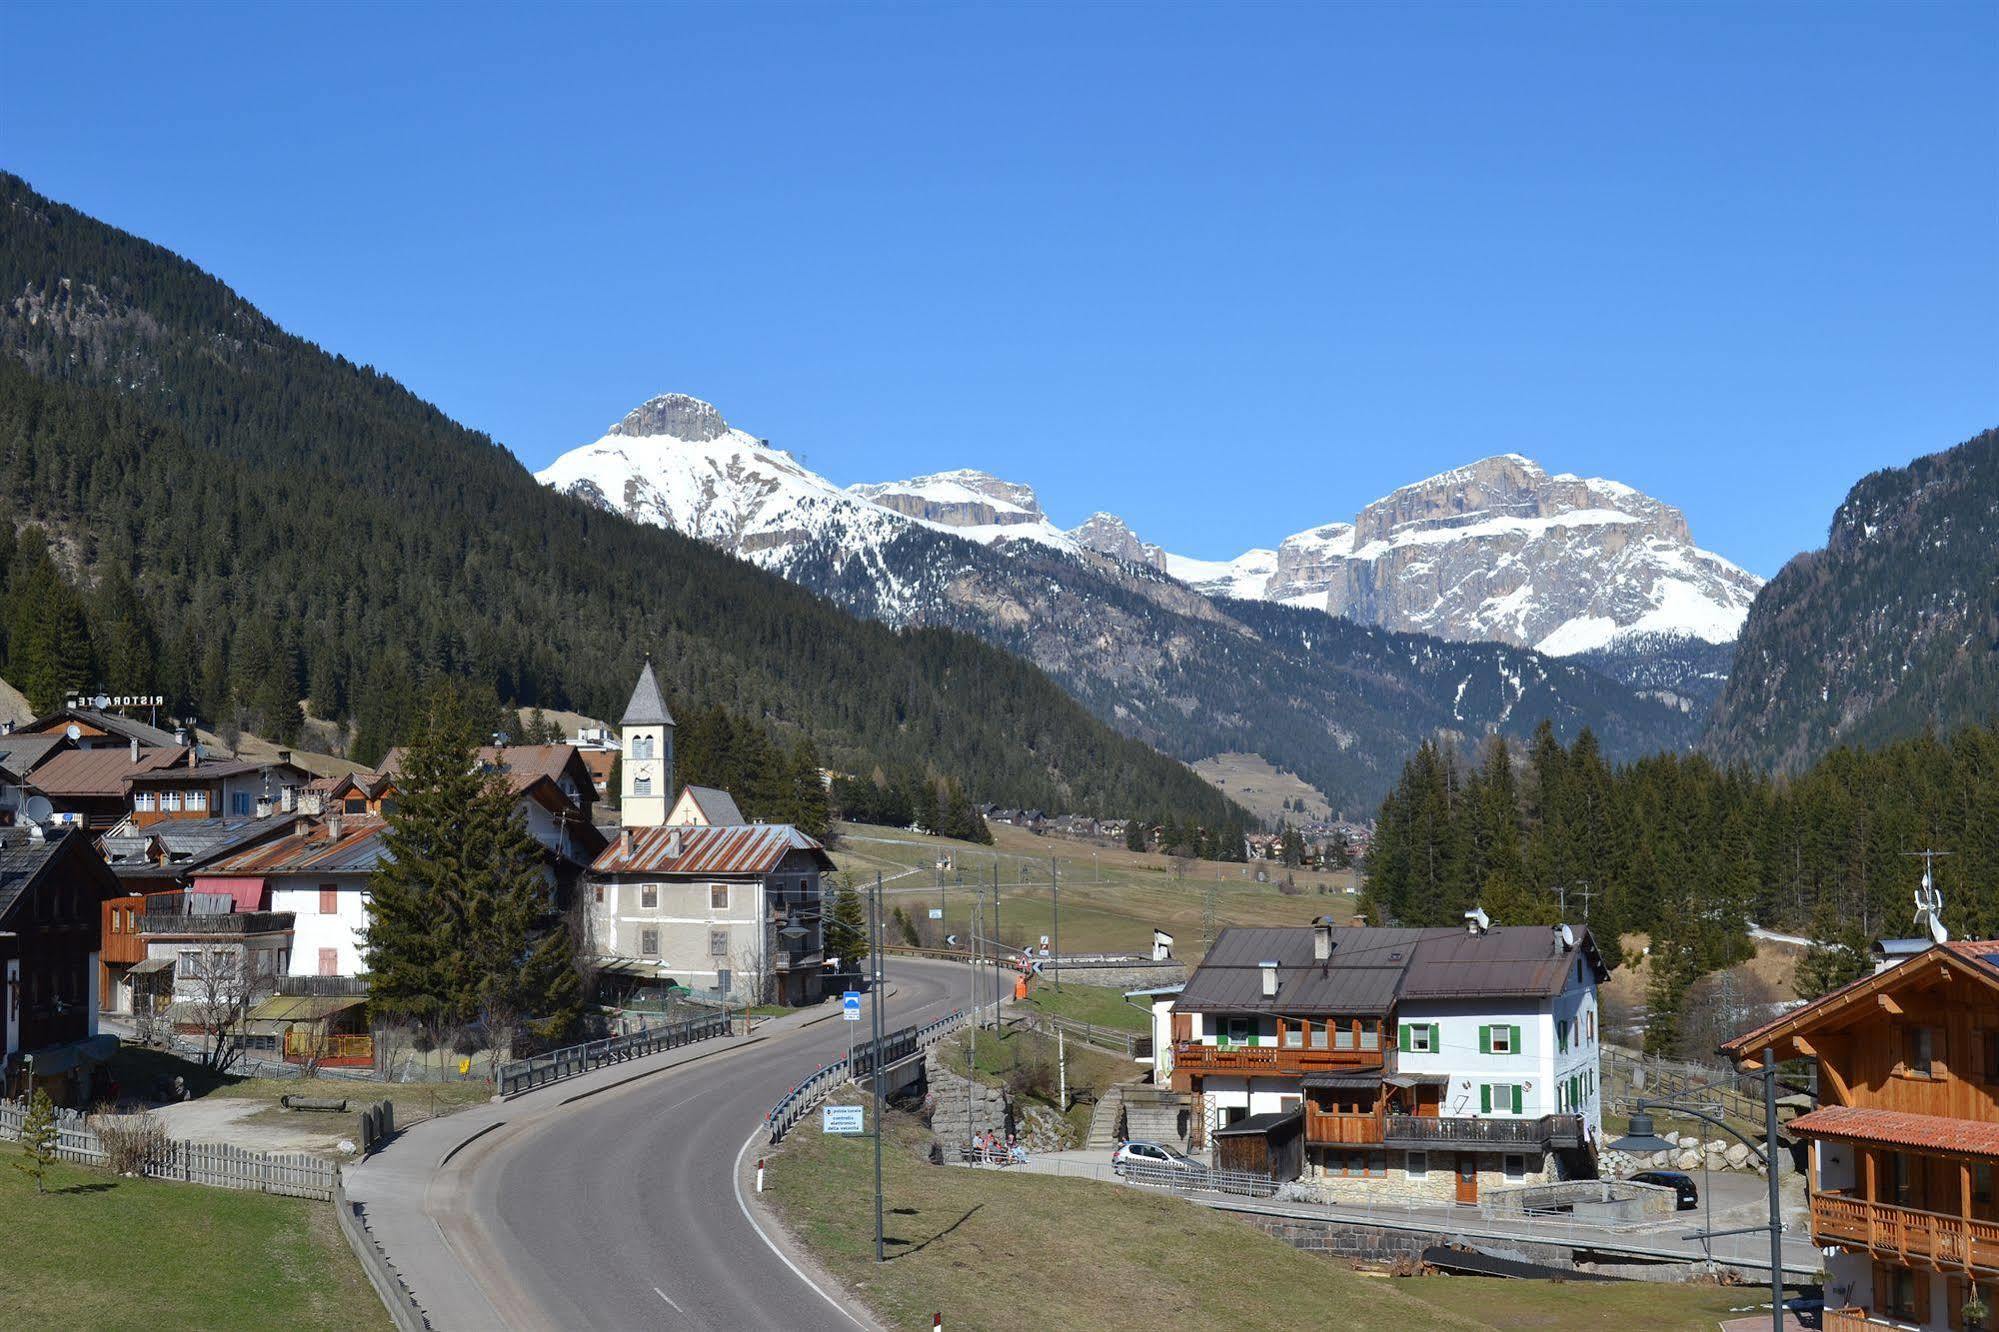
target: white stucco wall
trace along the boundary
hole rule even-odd
[[[332,875],[321,878],[288,877],[271,879],[271,910],[294,914],[293,942],[288,973],[294,976],[319,975],[319,950],[330,947],[336,954],[336,974],[350,977],[364,974],[363,936],[368,920],[367,875]],[[331,886],[335,889],[337,910],[329,914],[320,910],[320,887]]]

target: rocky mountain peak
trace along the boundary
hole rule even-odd
[[[1121,517],[1105,511],[1098,511],[1067,533],[1078,545],[1127,563],[1144,565],[1163,571],[1167,569],[1167,555],[1161,547],[1142,541]]]
[[[950,526],[979,527],[1046,523],[1046,519],[1032,486],[1006,480],[977,469],[957,469],[896,482],[864,483],[849,487],[850,493],[897,512],[926,521]]]
[[[1683,514],[1621,483],[1566,474],[1550,476],[1539,464],[1519,454],[1506,454],[1485,458],[1398,489],[1364,508],[1354,521],[1356,548],[1375,542],[1407,538],[1417,532],[1465,528],[1509,520],[1553,519],[1588,511],[1615,512],[1639,520],[1647,532],[1678,542],[1691,541]]]
[[[664,393],[649,399],[608,429],[607,434],[632,437],[665,436],[693,442],[706,442],[722,437],[730,429],[719,411],[708,402],[681,393]]]

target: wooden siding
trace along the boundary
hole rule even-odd
[[[1999,1119],[1999,1004],[1986,989],[1960,979],[1954,982],[1940,980],[1924,989],[1907,989],[1886,997],[1901,1012],[1896,1014],[1877,1000],[1838,1028],[1811,1032],[1799,1040],[1800,1052],[1814,1054],[1819,1064],[1821,1096],[1824,1104],[1868,1107],[1986,1122]],[[1922,1027],[1931,1030],[1931,1070],[1925,1074],[1909,1066],[1909,1030]]]

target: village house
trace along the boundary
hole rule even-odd
[[[1819,1106],[1789,1124],[1791,1135],[1809,1144],[1807,1186],[1812,1241],[1826,1254],[1824,1330],[1835,1332],[1882,1328],[1993,1329],[1999,1321],[1999,1191],[1999,941],[1922,941],[1917,952],[1890,947],[1882,969],[1730,1040],[1721,1048],[1744,1069],[1761,1069],[1769,1051],[1778,1062],[1811,1059],[1818,1069]]]
[[[117,1046],[116,1037],[99,1035],[97,986],[101,902],[117,894],[117,882],[83,832],[30,826],[0,830],[0,1018],[0,1094],[17,1097],[39,1084],[64,1104],[87,1104],[95,1070]]]
[[[1307,928],[1225,929],[1171,1006],[1170,1084],[1192,1096],[1191,1144],[1214,1149],[1221,1164],[1249,1148],[1245,1138],[1300,1141],[1299,1172],[1335,1193],[1402,1192],[1476,1204],[1482,1189],[1591,1176],[1601,1131],[1596,986],[1608,975],[1586,928],[1488,925],[1476,912],[1464,930],[1338,927],[1325,918]],[[1268,1145],[1248,1154],[1269,1159]]]
[[[284,835],[209,862],[194,874],[191,891],[197,895],[229,898],[237,911],[279,913],[292,917],[292,939],[283,975],[357,978],[365,972],[364,945],[370,877],[386,853],[382,837],[386,821],[377,816],[351,816],[335,813],[299,824]]]
[[[191,745],[192,737],[185,727],[171,731],[104,709],[80,705],[70,705],[10,728],[7,738],[36,736],[66,739],[78,749],[112,748],[123,749],[135,742],[143,749],[181,748]]]
[[[821,998],[824,959],[821,880],[834,864],[820,843],[790,826],[748,823],[726,792],[689,786],[672,799],[674,724],[648,660],[623,715],[620,810],[623,827],[591,866],[586,909],[591,945],[600,973],[617,983],[672,983],[746,1002],[810,1003]]]

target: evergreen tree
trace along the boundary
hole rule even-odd
[[[837,957],[845,964],[855,964],[865,955],[867,926],[866,905],[859,891],[847,883],[834,882],[828,907],[824,931],[825,948],[829,957]]]
[[[46,1177],[49,1167],[57,1160],[60,1129],[55,1106],[45,1089],[37,1086],[32,1093],[22,1125],[20,1141],[23,1160],[16,1163],[17,1168],[33,1177],[38,1195],[46,1192]]]
[[[463,839],[474,868],[467,898],[467,944],[472,956],[471,997],[497,1046],[543,1048],[559,1044],[579,1026],[584,1002],[573,941],[557,910],[541,847],[531,835],[505,780],[495,772],[482,781]]]

